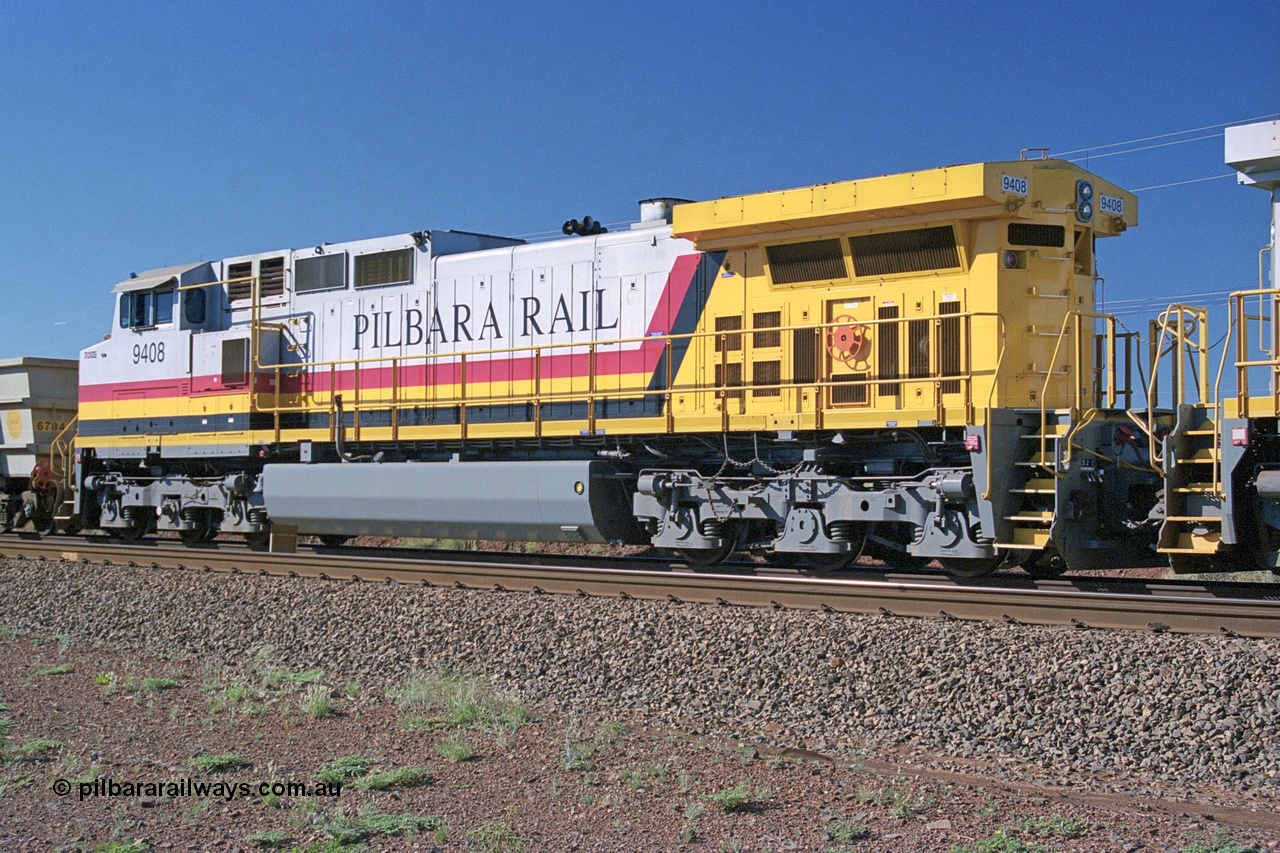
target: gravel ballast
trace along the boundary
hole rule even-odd
[[[127,652],[181,656],[220,666],[246,666],[257,648],[272,646],[280,662],[301,668],[316,667],[390,687],[416,668],[476,672],[529,703],[602,720],[625,712],[686,731],[853,757],[870,754],[920,760],[1038,783],[1155,797],[1270,802],[1280,793],[1280,642],[1226,637],[1115,632],[514,594],[11,560],[0,563],[0,627],[21,634],[38,631]]]

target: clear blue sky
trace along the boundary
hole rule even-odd
[[[635,219],[637,199],[665,194],[698,199],[975,161],[1016,159],[1022,147],[1043,146],[1062,152],[1280,113],[1280,14],[1274,2],[957,2],[489,3],[364,2],[326,3],[0,2],[0,355],[72,356],[109,329],[111,286],[133,271],[245,253],[438,227],[517,235],[551,231],[586,213],[609,224]],[[1254,286],[1257,250],[1268,240],[1268,194],[1221,179],[1140,192],[1141,227],[1099,247],[1108,300],[1161,300],[1179,294]],[[1141,144],[1212,137],[1088,162],[1101,175],[1131,190],[1225,174],[1220,127]]]

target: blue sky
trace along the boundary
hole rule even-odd
[[[132,271],[245,253],[436,227],[530,236],[587,214],[609,224],[635,219],[637,199],[663,194],[698,199],[968,162],[1015,159],[1024,146],[1070,151],[1198,128],[1207,130],[1094,152],[1088,166],[1130,190],[1225,175],[1220,124],[1280,114],[1280,17],[1273,1],[1204,3],[1025,2],[699,3],[216,3],[71,2],[40,4],[0,1],[0,355],[73,356],[108,330],[111,287]],[[1140,192],[1141,226],[1098,249],[1108,299],[1141,312],[1127,319],[1135,329],[1151,305],[1176,295],[1252,287],[1269,222],[1268,194],[1224,178]],[[1105,158],[1097,154],[1209,137]]]

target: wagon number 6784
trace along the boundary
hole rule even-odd
[[[164,362],[165,352],[164,342],[153,342],[148,344],[135,344],[133,347],[133,363],[137,364],[145,362],[150,363]]]

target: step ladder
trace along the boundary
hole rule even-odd
[[[1172,563],[1191,562],[1194,558],[1211,556],[1219,550],[1222,530],[1222,501],[1220,436],[1214,425],[1216,404],[1199,404],[1181,407],[1177,424],[1164,443],[1165,499],[1166,516],[1161,527],[1157,548],[1159,553],[1170,555]]]
[[[1069,411],[1046,411],[1042,419],[1040,410],[1034,410],[1020,437],[1020,457],[1013,465],[1014,486],[1007,491],[1017,498],[1017,509],[1002,519],[1012,526],[1009,541],[996,543],[998,549],[1043,550],[1050,542],[1050,530],[1057,516],[1057,488],[1064,441],[1068,438],[1071,427]]]

